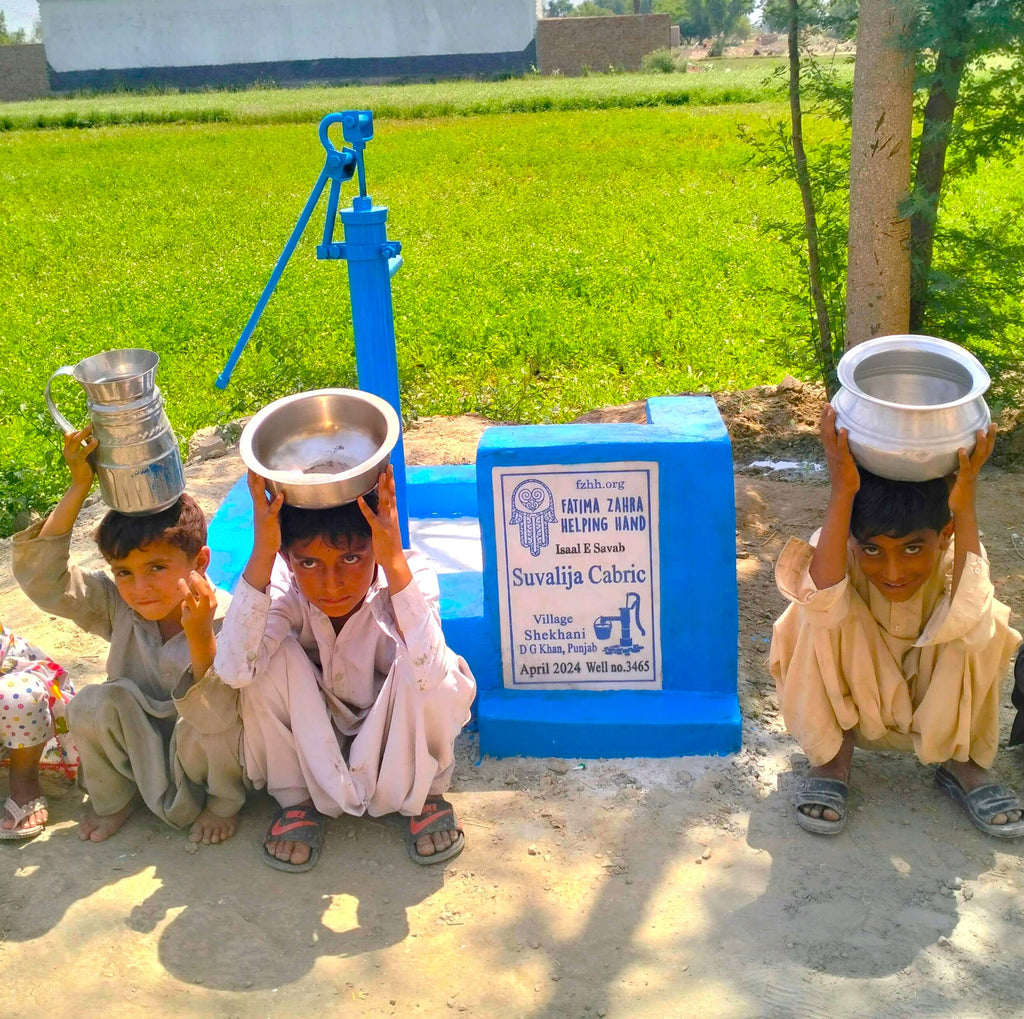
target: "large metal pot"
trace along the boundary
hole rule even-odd
[[[841,388],[831,400],[837,416],[837,426],[848,429],[850,450],[858,464],[880,476],[897,480],[922,481],[950,474],[958,468],[957,450],[973,451],[976,431],[988,429],[991,418],[984,396],[991,382],[986,370],[972,354],[952,342],[921,335],[893,335],[864,342],[848,350],[837,365]]]
[[[390,461],[390,455],[400,436],[400,425],[397,413],[385,400],[365,392],[347,389],[325,389],[296,394],[276,401],[263,408],[246,424],[240,439],[240,455],[246,466],[266,480],[271,493],[284,492],[285,503],[302,508],[326,508],[350,502],[371,490]]]

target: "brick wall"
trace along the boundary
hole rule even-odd
[[[627,70],[639,69],[643,57],[651,51],[670,47],[671,21],[669,14],[542,19],[537,24],[537,46],[538,68],[543,75],[558,72],[565,75],[580,75],[586,67],[595,71],[607,71],[609,67]]]
[[[0,45],[0,101],[17,101],[47,96],[51,94],[46,62],[45,50],[43,44],[27,44],[25,45]]]

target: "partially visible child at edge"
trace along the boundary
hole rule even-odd
[[[281,495],[269,499],[262,479],[250,472],[249,485],[254,507],[253,552],[235,591],[218,647],[215,669],[225,683],[240,688],[246,767],[254,785],[267,788],[280,807],[267,832],[262,857],[269,866],[291,872],[311,869],[319,857],[327,816],[400,813],[407,816],[406,845],[416,863],[440,863],[460,853],[465,841],[451,805],[444,797],[454,769],[453,743],[469,716],[476,685],[466,662],[447,647],[441,630],[437,577],[422,555],[402,548],[391,467],[379,477],[378,492],[334,509],[306,510],[284,505]]]
[[[108,511],[94,535],[114,577],[69,565],[70,534],[95,477],[87,458],[98,446],[90,427],[66,435],[63,453],[72,475],[70,487],[46,520],[14,535],[13,573],[26,594],[43,610],[71,619],[82,629],[110,641],[106,682],[82,687],[68,706],[68,721],[81,761],[79,780],[90,797],[80,825],[80,838],[99,843],[117,832],[141,800],[155,814],[174,828],[190,825],[192,842],[217,843],[232,836],[245,793],[240,757],[241,737],[236,694],[209,672],[216,649],[216,633],[227,597],[204,577],[210,556],[203,513],[187,493],[161,513],[139,517]]]
[[[774,626],[770,662],[785,723],[811,762],[810,775],[798,784],[794,800],[799,826],[818,834],[838,834],[846,822],[849,777],[855,743],[866,748],[912,751],[923,764],[936,764],[935,782],[960,803],[977,828],[1004,839],[1024,836],[1021,804],[1012,791],[993,782],[989,772],[997,751],[1001,686],[1021,634],[1009,626],[1009,608],[995,599],[987,561],[980,542],[975,503],[978,474],[993,449],[996,428],[978,432],[971,456],[961,449],[956,477],[917,483],[887,481],[858,468],[850,452],[845,428],[837,432],[835,411],[826,404],[820,422],[831,487],[827,511],[815,545],[791,538],[775,566],[778,589],[791,603]]]
[[[0,759],[8,758],[10,793],[0,814],[0,840],[15,840],[33,838],[42,832],[48,820],[48,804],[41,787],[39,769],[46,745],[55,736],[55,713],[51,707],[58,701],[64,703],[73,696],[74,690],[66,671],[43,652],[0,624]]]

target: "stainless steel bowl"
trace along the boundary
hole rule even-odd
[[[349,503],[372,489],[390,460],[390,455],[400,436],[399,417],[387,401],[366,392],[347,389],[324,389],[287,396],[264,407],[246,425],[240,438],[240,454],[246,466],[267,480],[272,493],[284,492],[285,503],[302,508],[323,508]]]
[[[880,476],[897,480],[923,481],[951,473],[958,467],[957,452],[961,447],[973,451],[976,431],[987,429],[991,419],[984,397],[991,380],[981,363],[965,349],[949,341],[921,335],[894,335],[867,341],[848,350],[837,365],[841,387],[832,400],[837,416],[837,426],[848,429],[850,449],[857,463]]]

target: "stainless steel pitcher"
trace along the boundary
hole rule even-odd
[[[185,489],[183,469],[177,442],[169,424],[155,379],[159,358],[155,352],[139,348],[104,351],[84,359],[74,366],[64,366],[55,371],[46,384],[44,395],[48,409],[56,424],[66,433],[77,430],[58,410],[51,395],[51,383],[57,376],[70,375],[83,387],[87,396],[89,417],[99,446],[90,458],[98,477],[101,497],[108,506],[124,514],[140,515],[158,512],[173,504]]]

